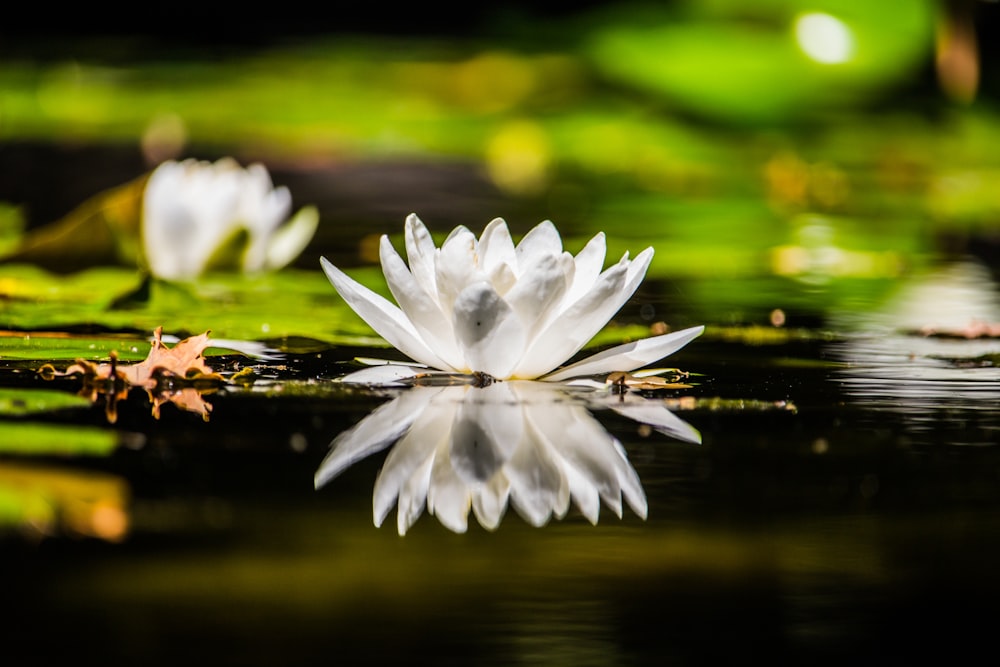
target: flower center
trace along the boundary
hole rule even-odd
[[[488,373],[477,371],[473,372],[474,381],[473,386],[480,388],[488,387],[498,380]]]

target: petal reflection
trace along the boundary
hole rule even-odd
[[[379,527],[396,504],[398,532],[403,536],[426,510],[450,530],[460,533],[467,531],[470,510],[484,529],[497,529],[509,505],[530,525],[539,526],[566,516],[572,503],[590,523],[597,523],[602,502],[620,518],[625,504],[644,520],[649,509],[643,487],[621,444],[591,415],[591,409],[610,409],[682,441],[700,442],[698,431],[669,412],[663,401],[632,394],[621,394],[528,381],[512,381],[480,386],[414,386],[404,390],[331,443],[331,450],[315,474],[316,489],[325,485],[357,461],[393,445],[376,480],[373,495],[373,520]]]

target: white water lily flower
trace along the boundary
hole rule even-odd
[[[291,210],[291,195],[286,187],[274,188],[266,167],[255,163],[244,169],[231,159],[225,158],[214,163],[192,160],[163,162],[153,171],[145,187],[142,217],[142,244],[150,272],[157,277],[174,280],[191,279],[212,268],[233,268],[248,272],[278,269],[293,261],[310,241],[318,225],[318,213],[314,207],[305,207],[286,223]]]
[[[597,523],[602,502],[621,519],[624,500],[640,518],[646,518],[648,507],[642,485],[620,442],[591,415],[587,407],[609,407],[684,442],[701,443],[700,433],[670,412],[661,401],[646,399],[634,394],[610,396],[607,392],[574,391],[562,385],[516,380],[484,386],[416,386],[406,390],[331,442],[331,451],[315,474],[315,488],[322,487],[359,460],[392,446],[377,478],[373,494],[373,520],[379,527],[396,504],[398,533],[405,534],[426,509],[451,531],[466,532],[470,509],[485,529],[497,529],[509,503],[531,525],[542,526],[553,517],[562,519],[572,503],[589,522]]]
[[[533,228],[515,247],[505,222],[498,218],[489,223],[478,240],[465,226],[456,227],[438,249],[423,223],[412,213],[405,222],[406,265],[385,235],[381,238],[380,257],[385,279],[399,307],[354,281],[324,258],[320,261],[330,282],[351,307],[382,337],[416,362],[451,373],[482,373],[497,379],[536,379],[559,381],[578,376],[633,370],[663,358],[702,333],[700,326],[615,347],[558,370],[553,370],[580,350],[605,325],[635,291],[645,275],[654,251],[649,247],[630,261],[627,253],[618,262],[602,272],[606,251],[605,234],[597,233],[575,257],[563,251],[561,238],[553,223],[546,221]]]

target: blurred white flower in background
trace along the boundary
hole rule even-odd
[[[637,369],[665,357],[702,333],[704,327],[695,327],[618,346],[561,369],[553,370],[581,349],[627,301],[644,277],[654,251],[649,247],[630,262],[628,252],[615,264],[602,272],[606,251],[605,234],[599,233],[575,256],[563,251],[561,238],[553,223],[546,221],[533,228],[515,247],[505,222],[498,218],[489,223],[479,239],[465,227],[456,227],[438,249],[423,223],[411,214],[404,225],[408,267],[385,236],[381,237],[380,256],[383,272],[397,306],[348,277],[324,258],[320,261],[333,286],[362,319],[387,341],[416,362],[449,373],[482,373],[494,379],[537,379],[559,381],[579,376]],[[390,381],[417,371],[406,366],[389,366],[371,371]],[[369,374],[357,381],[382,381]]]
[[[286,187],[274,188],[266,167],[257,163],[244,169],[232,159],[224,158],[214,163],[192,160],[163,162],[153,171],[145,187],[142,216],[142,244],[148,268],[155,277],[173,280],[192,279],[210,269],[234,269],[246,272],[256,272],[281,268],[295,259],[309,243],[318,225],[318,213],[314,207],[304,207],[290,220],[286,221],[291,211],[291,195]]]
[[[488,386],[417,386],[407,389],[331,442],[331,450],[314,476],[317,490],[358,461],[393,445],[376,480],[373,495],[373,519],[378,527],[397,504],[397,531],[403,536],[426,509],[451,531],[466,532],[470,508],[483,528],[494,531],[499,525],[509,503],[526,522],[541,527],[553,517],[562,519],[572,503],[589,522],[597,524],[601,501],[621,519],[624,501],[641,519],[647,516],[647,498],[622,445],[589,413],[588,406],[612,409],[681,441],[701,443],[700,433],[668,410],[662,401],[628,393],[593,392],[540,382],[518,381],[494,383]]]

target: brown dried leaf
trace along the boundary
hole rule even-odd
[[[162,377],[179,377],[183,378],[198,377],[220,380],[223,378],[213,372],[202,355],[209,342],[209,331],[186,339],[169,348],[161,341],[162,327],[157,327],[150,351],[144,361],[134,364],[120,364],[113,353],[111,363],[96,364],[86,360],[79,359],[62,373],[55,373],[63,376],[77,374],[90,379],[100,381],[110,380],[113,375],[132,386],[154,389]]]
[[[119,364],[115,351],[110,354],[110,363],[99,364],[79,358],[63,372],[58,372],[49,363],[38,369],[43,378],[78,375],[83,378],[83,387],[80,394],[95,402],[101,394],[107,397],[107,418],[112,424],[117,420],[116,405],[118,401],[125,400],[131,387],[141,387],[146,390],[153,405],[151,414],[158,419],[161,405],[170,401],[182,409],[199,413],[207,422],[212,406],[202,398],[202,392],[211,391],[216,387],[193,386],[206,380],[212,383],[225,381],[221,376],[213,372],[204,359],[203,353],[209,342],[209,331],[186,339],[169,349],[162,341],[162,326],[155,330],[151,350],[144,361],[133,364]]]
[[[169,348],[161,341],[162,327],[157,327],[151,349],[146,359],[138,364],[121,367],[127,381],[134,386],[142,386],[148,389],[156,386],[159,376],[175,376],[185,378],[193,376],[212,376],[220,381],[222,377],[214,374],[202,355],[209,342],[209,330],[197,336],[190,337],[178,343],[173,348]]]

